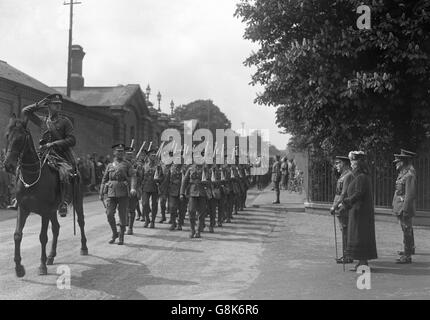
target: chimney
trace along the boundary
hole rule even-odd
[[[71,62],[71,81],[70,79],[71,86],[71,90],[81,90],[84,86],[84,79],[82,75],[82,62],[85,55],[85,53],[80,45],[72,45],[71,50],[71,57],[72,55]]]

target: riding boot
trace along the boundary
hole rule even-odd
[[[126,228],[125,226],[121,226],[120,230],[119,239],[118,245],[122,245],[124,244],[124,240],[125,228]]]
[[[133,227],[136,213],[134,212],[130,212],[129,215],[129,223],[128,227],[129,227],[127,231],[127,235],[133,235]]]
[[[119,236],[118,233],[117,229],[114,218],[113,220],[108,221],[110,226],[112,230],[112,238],[109,242],[109,244],[113,244],[118,237]]]

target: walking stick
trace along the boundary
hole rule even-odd
[[[334,230],[335,238],[335,246],[336,258],[336,262],[338,258],[337,238],[336,225],[336,218],[334,213],[333,215]]]

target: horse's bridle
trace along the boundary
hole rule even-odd
[[[19,155],[17,159],[17,165],[18,177],[19,179],[23,184],[25,188],[29,188],[29,187],[33,186],[39,182],[41,175],[42,168],[47,158],[45,156],[45,159],[42,164],[41,159],[32,163],[23,163],[22,160],[24,153],[25,149],[30,138],[30,134],[28,130],[24,128],[25,133],[25,137],[22,145],[20,149],[20,151],[14,151],[8,150],[8,153],[11,154],[15,153],[19,153]],[[21,167],[29,167],[37,165],[38,164],[39,164],[39,168],[35,171],[34,171],[30,173],[34,173],[38,172],[38,177],[34,182],[29,184],[25,182],[22,173]]]

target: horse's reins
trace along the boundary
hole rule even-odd
[[[29,135],[28,131],[26,130],[25,138],[18,157],[18,164],[17,169],[19,172],[18,177],[19,179],[23,184],[25,188],[29,188],[37,184],[39,181],[41,177],[42,168],[46,161],[47,158],[46,155],[42,163],[41,159],[38,160],[40,161],[36,161],[32,163],[24,163],[23,164],[22,159],[27,142],[28,141]],[[20,168],[25,167],[25,166],[29,167],[37,165],[38,164],[39,164],[39,168],[35,171],[30,171],[30,173],[34,173],[38,172],[38,176],[36,180],[32,183],[29,184],[25,182],[21,171],[25,170]]]

